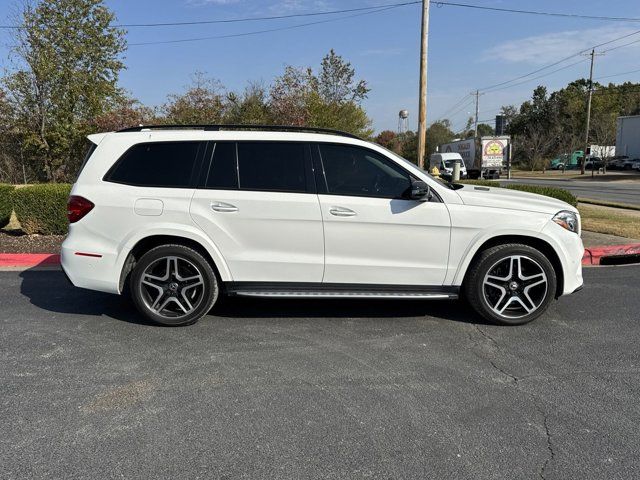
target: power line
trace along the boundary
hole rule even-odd
[[[526,74],[524,74],[506,81],[478,89],[482,91],[492,90],[496,87],[502,86],[525,78],[548,69],[589,51],[635,35],[639,34],[640,30],[618,37],[608,41],[597,44],[551,63]],[[619,48],[627,45],[621,45],[614,48]]]
[[[196,21],[161,22],[147,23],[132,23],[114,24],[113,27],[120,28],[134,28],[178,26],[188,26],[218,24],[241,23],[248,22],[267,21],[308,17],[371,11],[382,8],[393,7],[402,7],[421,3],[421,0],[412,0],[403,2],[364,7],[314,12],[266,16],[225,19],[200,20]],[[21,29],[21,26],[4,25],[0,25],[0,29]]]
[[[602,76],[595,79],[596,80],[600,80],[605,78],[609,78],[623,75],[635,73],[640,72],[640,68],[636,70],[628,71],[619,73]]]
[[[329,19],[281,27],[231,34],[212,36],[196,37],[172,40],[155,41],[145,42],[129,43],[128,46],[141,46],[148,45],[171,44],[191,42],[217,39],[234,38],[288,30],[300,28],[308,26],[333,22],[361,16],[378,13],[397,8],[402,5],[397,6],[393,5],[375,10]]]
[[[386,7],[399,7],[423,3],[419,0],[388,4],[384,4],[373,6],[315,12],[266,16],[225,19],[169,22],[133,23],[114,24],[113,27],[124,28],[142,28],[176,26],[188,26],[214,24],[235,23],[276,20],[338,14],[368,11]],[[437,7],[447,6],[497,12],[556,17],[587,20],[640,22],[640,18],[630,17],[604,16],[528,10],[493,7],[484,6],[464,3],[432,0],[431,2]],[[0,25],[0,29],[20,29],[22,26],[6,25]]]
[[[559,68],[538,76],[526,79],[522,81],[505,86],[501,88],[497,88],[489,90],[484,90],[484,93],[489,93],[506,89],[510,88],[530,82],[553,74],[584,62],[587,60],[585,59],[581,59],[578,61]]]
[[[455,109],[464,102],[469,100],[469,96],[470,95],[466,94],[452,106],[446,110],[443,114],[436,118],[439,120],[441,120],[448,116],[451,111]]]
[[[554,12],[537,11],[505,8],[493,7],[462,3],[443,1],[431,1],[437,6],[448,6],[468,8],[489,11],[535,15],[558,17],[566,18],[595,20],[613,21],[636,22],[640,22],[640,18],[628,17],[618,17],[602,16],[578,14]]]

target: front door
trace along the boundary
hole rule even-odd
[[[446,275],[450,236],[450,217],[445,204],[437,201],[424,202],[408,199],[406,195],[410,188],[411,178],[409,173],[396,163],[376,152],[365,148],[340,144],[318,144],[320,168],[324,172],[319,183],[319,196],[324,224],[325,246],[325,268],[323,283],[407,285],[441,286]]]

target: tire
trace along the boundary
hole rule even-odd
[[[506,244],[492,247],[480,253],[470,267],[463,285],[463,291],[468,302],[482,317],[491,322],[502,325],[521,325],[532,321],[544,313],[555,296],[557,281],[556,273],[551,263],[539,250],[523,244]]]
[[[145,253],[135,265],[130,278],[130,293],[137,310],[147,319],[158,324],[168,326],[183,326],[193,324],[208,313],[215,303],[219,294],[219,287],[216,275],[210,263],[198,252],[182,245],[173,244],[156,247]]]

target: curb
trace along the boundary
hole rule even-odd
[[[601,246],[586,248],[582,260],[582,265],[600,265],[603,259],[620,259],[621,257],[636,256],[640,257],[640,244],[629,244],[625,245]],[[56,266],[60,265],[60,255],[54,254],[22,254],[0,253],[0,268],[14,268],[18,267],[25,268],[47,266]]]
[[[60,263],[60,255],[54,254],[24,254],[0,253],[0,268],[14,268],[18,267],[25,268],[45,266],[58,266]]]
[[[628,244],[624,245],[600,246],[586,248],[583,256],[582,263],[584,265],[601,265],[603,259],[610,260],[614,260],[610,263],[637,263],[632,261],[630,262],[622,261],[625,257],[638,257],[637,262],[640,262],[640,244]],[[631,258],[627,260],[632,260]]]

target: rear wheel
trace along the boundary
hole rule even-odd
[[[142,256],[133,269],[130,284],[131,295],[138,311],[151,321],[167,326],[181,326],[195,323],[212,308],[218,297],[219,290],[216,276],[210,264],[201,254],[190,248],[180,245],[167,245],[154,248]]]
[[[490,248],[482,252],[472,265],[465,281],[465,294],[472,307],[482,316],[491,322],[507,325],[517,325],[527,323],[542,315],[555,295],[557,280],[552,264],[541,252],[527,245],[515,244],[508,244]]]

